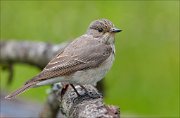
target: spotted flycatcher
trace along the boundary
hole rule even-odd
[[[64,50],[62,51],[53,58],[41,72],[30,80],[26,82],[24,86],[7,96],[5,97],[8,99],[14,98],[14,97],[31,88],[43,85],[56,83],[59,82],[66,82],[70,84],[76,84],[80,85],[89,84],[96,85],[96,83],[102,79],[111,67],[113,63],[115,52],[114,40],[115,38],[115,33],[119,32],[122,30],[116,28],[111,21],[110,21],[106,19],[99,19],[101,20],[96,20],[91,23],[88,28],[86,33],[83,35],[77,38],[64,48]]]

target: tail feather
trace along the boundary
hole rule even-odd
[[[32,83],[25,84],[24,86],[13,92],[4,98],[6,99],[10,99],[14,98],[18,95],[33,87],[36,85],[36,82],[32,82]]]

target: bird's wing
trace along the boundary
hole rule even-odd
[[[83,70],[97,67],[109,57],[112,51],[112,50],[111,46],[104,44],[97,42],[99,41],[93,40],[88,40],[83,43],[85,44],[78,44],[81,42],[76,41],[69,44],[65,50],[50,61],[40,74],[39,74],[32,79],[27,82],[26,83],[26,84],[31,82],[47,80],[47,79],[56,77],[61,76],[69,75],[77,71],[79,71]]]

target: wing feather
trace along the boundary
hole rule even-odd
[[[60,54],[50,61],[40,74],[39,74],[32,79],[27,82],[26,83],[37,81],[42,81],[51,78],[68,75],[74,73],[74,72],[83,70],[97,67],[109,57],[112,51],[112,49],[110,45],[103,44],[95,40],[88,40],[89,42],[88,44],[86,40],[86,43],[80,46],[78,41],[73,42]],[[92,44],[93,42],[93,46]]]

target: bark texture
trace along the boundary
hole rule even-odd
[[[76,86],[76,88],[78,92],[82,96],[78,96],[73,90],[74,89],[68,89],[68,90],[64,96],[62,100],[62,104],[61,104],[63,112],[65,113],[67,117],[74,118],[119,118],[119,112],[118,108],[114,106],[110,106],[106,105],[103,103],[103,99],[102,95],[98,92],[96,88],[90,85],[86,85],[84,86],[88,92],[85,92],[85,90],[79,86]],[[59,96],[58,99],[60,99]]]
[[[63,98],[60,94],[62,89],[61,87],[52,87],[55,88],[59,88],[57,89],[52,89],[52,90],[49,95],[46,105],[44,105],[48,108],[46,110],[45,108],[41,114],[41,118],[43,118],[43,116],[45,116],[49,118],[54,118],[54,116],[56,116],[60,118],[67,118],[65,117],[72,118],[120,118],[120,115],[119,108],[115,106],[111,105],[105,105],[103,102],[103,96],[99,93],[97,89],[91,85],[84,85],[87,91],[86,91],[82,88],[80,86],[76,85],[75,87],[78,92],[80,95],[79,97],[74,90],[69,86],[66,92],[63,96]],[[55,114],[54,110],[51,110],[58,107],[59,104],[61,114]],[[57,84],[53,85],[56,86],[56,85]]]

